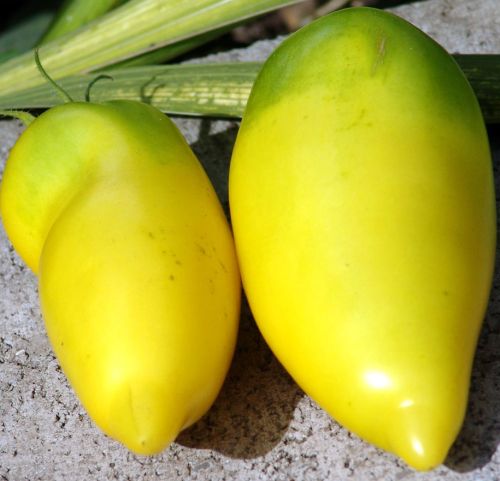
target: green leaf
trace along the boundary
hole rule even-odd
[[[86,24],[92,20],[99,17],[118,5],[125,2],[127,0],[65,0],[54,19],[45,32],[40,42],[40,45],[59,37],[67,33],[75,30],[81,26]]]
[[[226,27],[221,28],[189,38],[174,43],[123,61],[105,68],[102,70],[107,70],[116,68],[160,64],[179,56],[211,41],[232,29],[235,25],[231,25]]]
[[[99,82],[92,86],[90,93],[91,102],[99,102],[115,99],[126,99],[143,101],[171,114],[225,117],[241,117],[254,81],[261,66],[259,63],[229,63],[227,64],[188,64],[172,66],[160,66],[132,67],[106,71],[113,79]],[[46,84],[18,93],[0,97],[0,109],[22,109],[47,108],[64,102],[49,84]],[[57,83],[76,101],[84,101],[86,89],[90,82],[96,78],[97,74],[88,74],[64,78]]]
[[[71,32],[40,47],[40,58],[45,68],[54,79],[98,69],[106,66],[173,43],[214,30],[289,4],[298,3],[298,0],[132,0],[75,31]],[[7,61],[0,65],[0,94],[12,93],[43,83],[43,79],[37,70],[30,52]]]
[[[132,67],[106,71],[115,80],[101,81],[91,88],[91,100],[99,102],[112,99],[126,99],[139,100],[152,104],[166,113],[199,116],[231,117],[237,118],[242,116],[253,83],[261,67],[260,63],[229,63],[225,64],[189,64],[165,66]],[[456,55],[455,58],[468,78],[478,98],[486,123],[500,123],[500,55]],[[45,84],[25,91],[0,97],[0,109],[16,109],[47,108],[63,102],[49,85]],[[98,74],[88,74],[61,79],[58,83],[76,100],[83,102],[87,86]]]
[[[37,13],[20,22],[0,35],[0,62],[5,61],[34,47],[54,16],[50,11],[46,11]]]

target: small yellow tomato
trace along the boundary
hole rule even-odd
[[[37,118],[21,136],[8,159],[1,190],[1,210],[5,228],[15,248],[39,277],[42,310],[51,343],[64,371],[89,414],[105,432],[139,454],[153,454],[167,446],[179,432],[199,419],[209,408],[219,392],[233,355],[239,318],[240,282],[231,233],[220,203],[202,167],[173,123],[158,110],[139,102],[118,101],[101,104],[72,103],[53,108]]]

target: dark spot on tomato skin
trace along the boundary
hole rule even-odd
[[[175,276],[172,274],[170,274],[169,277],[170,280],[173,281],[175,280]]]

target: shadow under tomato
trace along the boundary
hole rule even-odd
[[[200,125],[198,136],[198,140],[191,145],[192,150],[200,161],[212,183],[225,211],[229,218],[228,184],[230,160],[238,131],[239,123],[235,121],[228,120],[222,121],[226,128],[220,132],[215,134],[211,134],[212,125],[217,121],[202,119]]]
[[[179,435],[177,442],[182,445],[191,448],[212,449],[232,458],[246,459],[259,457],[271,451],[282,439],[292,419],[295,408],[303,393],[277,361],[260,334],[249,311],[248,305],[244,302],[242,312],[238,343],[232,365],[225,383],[218,398],[208,413],[196,424]]]
[[[467,472],[483,467],[489,462],[496,451],[500,441],[500,341],[500,256],[497,254],[493,286],[487,313],[481,333],[479,341],[473,368],[468,408],[462,429],[445,462],[449,468],[459,472]],[[498,201],[500,190],[500,125],[489,128],[489,137],[492,150],[497,196],[497,210],[500,211]]]

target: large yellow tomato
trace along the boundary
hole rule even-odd
[[[467,402],[472,361],[489,294],[495,251],[495,211],[491,161],[485,128],[475,96],[452,57],[426,35],[398,17],[378,10],[364,8],[343,10],[314,22],[286,40],[269,58],[256,81],[238,134],[230,172],[230,204],[238,257],[246,292],[257,323],[268,343],[298,384],[339,422],[363,438],[398,455],[418,469],[430,469],[443,461],[461,426]]]

